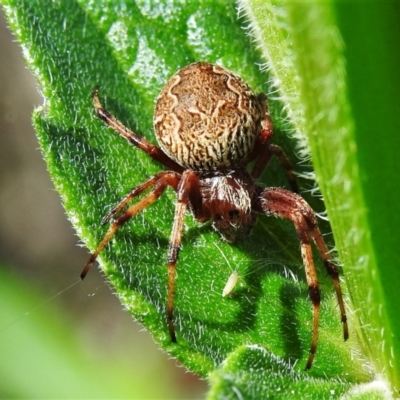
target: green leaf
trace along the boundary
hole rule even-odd
[[[325,163],[326,139],[317,137],[316,132],[338,132],[328,150],[337,154],[342,138],[351,155],[352,146],[346,106],[343,112],[336,102],[345,102],[344,92],[336,89],[344,84],[341,62],[342,56],[331,30],[334,23],[329,6],[310,6],[311,16],[304,15],[308,9],[294,6],[276,7],[265,16],[260,4],[248,5],[247,13],[254,25],[261,21],[273,21],[258,37],[262,50],[268,44],[271,76],[257,67],[266,61],[244,28],[245,21],[238,18],[234,2],[196,1],[185,4],[178,2],[90,2],[86,1],[54,2],[3,0],[10,24],[22,46],[28,64],[39,80],[45,100],[45,106],[34,114],[34,122],[49,171],[61,196],[67,213],[84,243],[93,251],[108,228],[100,226],[101,219],[130,189],[162,169],[145,154],[130,146],[95,117],[90,96],[93,87],[99,84],[101,97],[107,109],[129,127],[155,143],[152,127],[152,114],[156,96],[170,76],[181,67],[193,61],[216,62],[236,72],[256,91],[270,93],[278,87],[280,92],[269,97],[276,129],[275,142],[282,146],[296,165],[298,152],[303,160],[295,169],[305,176],[310,174],[310,168],[304,161],[305,140],[299,145],[295,138],[306,132],[315,162],[318,180],[330,209],[344,205],[358,209],[359,205],[333,178],[339,172],[345,180],[353,177],[352,159],[341,158],[340,169],[332,162]],[[262,217],[248,240],[232,245],[222,242],[209,225],[200,226],[188,215],[181,256],[177,268],[175,322],[179,343],[171,344],[166,323],[166,255],[173,217],[175,194],[169,191],[155,204],[120,229],[100,258],[102,270],[125,306],[152,334],[161,347],[177,358],[189,369],[205,376],[221,364],[228,355],[244,344],[261,346],[267,349],[271,359],[282,358],[282,374],[287,374],[286,380],[314,382],[311,377],[324,382],[320,385],[347,388],[347,383],[366,382],[372,379],[356,339],[356,320],[351,318],[351,340],[344,344],[336,299],[320,260],[316,257],[323,295],[318,352],[312,370],[304,372],[311,339],[311,311],[297,237],[290,222]],[[358,222],[361,214],[346,209],[344,222],[329,211],[340,254],[347,263],[343,243],[349,227]],[[330,70],[332,61],[337,68],[327,81],[327,93],[315,98],[314,80],[308,83],[308,74]],[[267,186],[285,186],[287,181],[277,162],[273,162],[260,181]],[[233,269],[238,271],[241,281],[231,297],[223,298],[220,293]],[[322,202],[306,193],[315,187],[311,179],[299,179],[306,199],[319,211],[323,210]],[[327,41],[312,58],[305,55],[314,53],[313,41],[318,39],[319,27]],[[288,43],[285,29],[298,26],[304,22],[306,34],[293,28],[293,42]],[[262,362],[260,372],[267,374],[272,362]],[[326,109],[339,118],[324,118]],[[317,30],[310,39],[310,20]],[[330,232],[329,225],[321,222],[324,233]],[[238,370],[243,369],[247,361],[237,363]],[[295,50],[296,57],[286,58]],[[324,63],[318,64],[319,55]]]
[[[351,384],[338,380],[316,379],[297,372],[289,364],[262,348],[255,346],[241,346],[226,359],[222,367],[209,376],[212,386],[208,399],[249,399],[266,398],[283,399],[292,398],[296,399],[323,398],[328,393],[334,398],[340,397]],[[269,371],[266,375],[264,371]]]
[[[359,385],[352,385],[339,378],[328,379],[314,378],[295,371],[293,366],[263,348],[256,346],[242,346],[227,357],[222,366],[211,374],[210,379],[212,386],[207,399],[258,399],[262,398],[275,399],[321,399],[325,398],[368,399],[387,399],[389,394],[385,385],[380,382],[375,382]]]
[[[349,277],[354,288],[353,295],[360,321],[364,350],[375,365],[378,374],[382,374],[390,382],[398,397],[400,386],[400,328],[398,300],[398,291],[400,279],[400,256],[397,249],[400,238],[400,192],[398,188],[398,136],[400,129],[400,99],[398,95],[400,59],[398,48],[400,33],[398,22],[400,15],[400,2],[386,2],[367,5],[336,6],[338,21],[347,45],[349,99],[353,111],[357,152],[357,160],[360,172],[359,179],[364,202],[364,226],[360,226],[359,233],[364,243],[369,243],[369,248],[354,253],[351,257],[355,260],[359,257],[364,257],[358,268],[351,269]],[[354,27],[351,21],[351,17],[356,15],[358,22]]]
[[[276,78],[276,87],[288,109],[288,116],[297,134],[310,149],[316,178],[324,198],[336,245],[343,268],[354,313],[351,318],[352,334],[360,336],[363,351],[376,375],[389,382],[393,393],[398,393],[399,387],[400,328],[398,314],[398,285],[400,281],[399,256],[395,249],[400,239],[399,224],[400,193],[393,185],[397,180],[397,138],[400,125],[398,110],[400,106],[398,93],[400,57],[397,46],[400,35],[397,21],[400,15],[400,4],[391,2],[354,3],[350,2],[315,2],[308,4],[301,2],[270,2],[250,1],[246,9],[263,51]],[[343,35],[344,44],[339,33],[339,26]],[[346,60],[348,64],[347,75],[345,69]],[[340,25],[335,21],[336,14]]]

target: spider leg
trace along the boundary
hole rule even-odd
[[[174,220],[170,240],[168,255],[168,288],[167,311],[168,324],[171,340],[176,343],[176,337],[173,319],[174,302],[175,280],[176,265],[181,247],[183,226],[184,226],[184,218],[187,207],[190,202],[191,195],[191,191],[199,186],[199,180],[197,176],[193,171],[188,170],[183,173],[177,189],[177,202],[175,210]]]
[[[343,334],[344,340],[347,340],[349,336],[348,329],[347,318],[341,289],[338,270],[333,263],[331,258],[327,246],[319,229],[316,225],[310,228],[310,232],[313,238],[321,257],[324,262],[327,272],[331,278],[333,283],[337,298],[339,306],[341,317],[341,321],[343,325]]]
[[[343,327],[343,334],[344,340],[347,340],[349,336],[348,330],[347,319],[339,277],[339,271],[333,263],[328,249],[321,233],[318,227],[315,214],[306,201],[301,197],[295,195],[291,195],[289,191],[288,197],[293,199],[286,198],[293,208],[300,207],[307,224],[309,233],[313,239],[319,253],[323,261],[328,274],[332,281],[335,291],[341,316],[341,320]]]
[[[284,152],[282,148],[269,142],[273,134],[273,124],[267,107],[261,124],[262,128],[255,144],[253,152],[250,157],[251,160],[257,158],[252,170],[251,174],[254,179],[258,179],[269,162],[272,156],[275,155],[278,159],[281,165],[286,172],[288,180],[292,190],[297,193],[298,191],[298,187],[292,166],[287,156]],[[265,102],[264,95],[259,95],[260,100]]]
[[[103,219],[101,222],[102,226],[106,223],[118,213],[135,197],[139,195],[150,187],[154,186],[154,185],[158,180],[162,179],[164,175],[171,174],[171,171],[163,171],[158,173],[143,183],[135,187],[114,207],[110,211]]]
[[[98,96],[98,87],[95,87],[92,92],[92,101],[98,117],[106,123],[107,125],[132,144],[147,153],[152,158],[165,166],[169,169],[179,173],[183,171],[183,168],[178,164],[172,160],[158,147],[151,143],[143,137],[138,135],[126,127],[103,107]]]
[[[299,238],[301,249],[301,253],[305,270],[310,299],[312,303],[313,310],[312,339],[306,369],[310,369],[312,365],[317,348],[320,310],[320,293],[315,265],[313,259],[311,244],[311,237],[314,237],[313,232],[310,228],[310,221],[313,220],[316,227],[315,215],[310,206],[298,195],[292,192],[279,188],[268,188],[261,192],[260,198],[256,203],[254,209],[268,214],[287,219],[293,222]],[[322,246],[318,249],[322,252]],[[323,257],[329,257],[328,253]],[[323,241],[322,236],[319,239]]]
[[[123,224],[153,203],[162,195],[167,187],[170,186],[176,189],[180,179],[180,175],[172,171],[166,171],[166,172],[158,174],[143,184],[132,190],[127,197],[133,198],[141,193],[149,187],[153,186],[153,190],[147,195],[130,207],[122,214],[114,220],[114,221],[110,226],[107,232],[85,266],[80,276],[82,280],[83,280],[99,254],[105,247],[119,228]],[[154,179],[157,175],[159,179]]]

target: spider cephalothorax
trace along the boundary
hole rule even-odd
[[[313,307],[313,331],[310,352],[306,368],[311,367],[317,347],[320,304],[320,294],[311,245],[313,240],[332,280],[338,300],[345,341],[348,337],[347,321],[337,269],[332,262],[326,245],[317,225],[315,214],[306,201],[296,193],[280,188],[258,186],[256,181],[273,155],[277,156],[287,173],[292,189],[296,191],[296,184],[290,163],[280,147],[270,143],[273,128],[264,94],[255,95],[246,83],[235,74],[219,66],[207,63],[194,63],[185,67],[172,76],[158,97],[155,109],[154,126],[160,148],[130,130],[103,108],[98,97],[97,88],[93,92],[93,101],[98,117],[122,136],[168,169],[155,175],[129,192],[121,202],[105,217],[104,222],[113,220],[112,224],[85,267],[81,275],[82,280],[98,255],[108,243],[120,226],[156,201],[169,186],[178,194],[168,254],[168,294],[167,311],[169,331],[172,341],[176,341],[173,312],[175,269],[180,249],[185,214],[188,208],[199,222],[213,221],[213,227],[230,243],[248,235],[259,214],[276,216],[292,221],[298,234],[310,297]],[[130,201],[147,191],[145,196],[127,208]],[[251,173],[246,170],[247,164],[254,161]]]

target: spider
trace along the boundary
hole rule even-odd
[[[98,256],[119,228],[123,224],[155,202],[169,186],[176,192],[177,198],[168,253],[167,321],[171,340],[177,342],[173,319],[175,279],[175,271],[181,246],[185,212],[189,209],[198,222],[212,221],[212,225],[226,241],[230,242],[247,237],[256,221],[258,214],[279,217],[292,221],[298,235],[312,309],[312,338],[306,369],[311,368],[317,348],[320,307],[320,293],[311,245],[312,239],[332,280],[340,310],[344,339],[348,338],[347,320],[340,286],[338,270],[332,262],[329,252],[317,224],[315,213],[305,200],[298,194],[294,175],[290,162],[281,148],[270,143],[273,127],[265,94],[256,95],[241,78],[223,67],[199,61],[189,65],[176,72],[166,84],[157,99],[154,116],[154,128],[159,148],[126,127],[103,107],[98,97],[98,88],[93,88],[92,99],[98,117],[121,136],[167,168],[131,190],[103,219],[103,224],[112,220],[108,230],[81,273],[82,280]],[[292,187],[292,191],[276,187],[261,188],[256,182],[272,156],[276,156],[285,170]],[[128,206],[131,201],[146,192],[134,205]],[[245,169],[250,162],[254,162],[251,173]]]

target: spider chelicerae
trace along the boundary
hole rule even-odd
[[[217,65],[200,62],[188,65],[173,75],[162,90],[157,100],[154,117],[154,129],[160,147],[156,146],[127,128],[101,105],[96,87],[93,92],[92,97],[97,116],[120,135],[167,168],[131,190],[104,218],[103,223],[113,220],[110,227],[86,265],[81,275],[83,279],[99,254],[117,231],[119,227],[153,203],[170,187],[176,192],[177,199],[168,253],[168,283],[167,318],[171,341],[177,342],[173,320],[175,271],[182,240],[185,212],[190,210],[198,222],[212,221],[214,227],[226,241],[232,242],[247,236],[256,222],[257,214],[280,217],[292,221],[298,235],[312,307],[312,340],[306,370],[312,366],[317,346],[320,308],[320,292],[312,252],[311,241],[313,240],[333,283],[337,298],[343,326],[344,340],[348,338],[347,320],[340,286],[338,270],[332,262],[328,249],[317,225],[315,213],[305,200],[297,193],[296,181],[289,161],[280,147],[270,143],[273,131],[265,94],[256,95],[239,76]],[[275,187],[261,187],[256,182],[272,156],[276,156],[285,170],[293,191]],[[127,206],[135,198],[147,192],[135,204]],[[245,169],[250,162],[254,162],[251,173]]]

